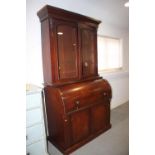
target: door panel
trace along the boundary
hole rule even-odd
[[[91,111],[92,127],[92,132],[96,132],[101,130],[107,126],[110,122],[110,105],[108,104],[104,104],[102,103],[97,105],[93,107],[92,107]]]
[[[78,66],[77,62],[78,58],[77,39],[77,27],[73,24],[66,23],[62,22],[64,23],[59,23],[57,26],[56,32],[57,38],[57,42],[58,60],[59,77],[60,81],[62,79],[71,79],[78,78]]]
[[[81,46],[82,62],[82,71],[83,77],[87,77],[89,76],[96,75],[97,73],[97,68],[96,64],[97,62],[96,58],[97,60],[96,54],[97,50],[96,52],[96,35],[95,31],[87,29],[81,29]]]
[[[90,132],[90,123],[89,125],[90,121],[89,112],[90,111],[87,110],[83,111],[77,112],[73,114],[70,116],[71,120],[71,127],[72,139],[72,143],[75,143],[79,141],[84,139],[89,136]]]

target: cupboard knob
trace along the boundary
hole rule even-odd
[[[104,97],[105,96],[108,94],[104,93]]]
[[[28,155],[30,155],[30,153],[25,154]]]
[[[28,136],[26,134],[26,140],[28,140]]]
[[[84,66],[87,67],[88,67],[88,62],[84,62]]]
[[[79,105],[81,103],[78,101],[76,101],[76,104]]]

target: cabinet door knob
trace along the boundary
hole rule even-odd
[[[28,140],[28,136],[26,134],[26,140]]]
[[[80,101],[76,101],[76,105],[79,105],[80,103]]]
[[[29,151],[26,155],[30,155]]]
[[[88,67],[88,62],[84,62],[84,66],[87,67]]]

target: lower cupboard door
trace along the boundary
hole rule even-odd
[[[101,103],[103,104],[99,104],[91,108],[91,122],[92,122],[91,126],[92,124],[91,128],[93,133],[103,130],[106,126],[110,124],[110,106],[109,104],[105,104]]]
[[[71,131],[72,144],[73,144],[82,140],[86,138],[90,135],[90,121],[89,110],[86,110],[82,111],[76,112],[70,115],[70,119]]]

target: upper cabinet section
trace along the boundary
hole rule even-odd
[[[57,8],[49,6],[45,6],[45,7],[41,9],[38,13],[41,23],[42,47],[43,66],[44,82],[45,85],[61,84],[81,81],[82,80],[86,80],[92,78],[98,78],[97,63],[97,31],[98,25],[100,21],[84,16]]]

